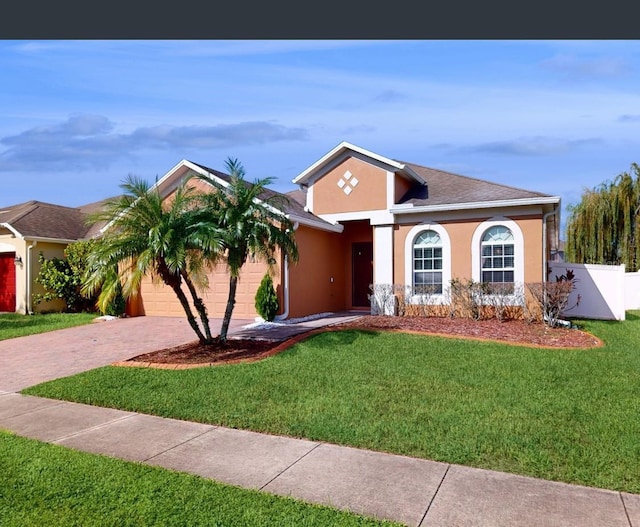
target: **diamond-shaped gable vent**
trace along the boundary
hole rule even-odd
[[[337,183],[338,186],[347,196],[351,194],[356,186],[357,186],[359,182],[357,178],[351,174],[351,172],[347,170],[340,180]]]

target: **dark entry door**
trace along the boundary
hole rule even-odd
[[[352,244],[352,305],[355,307],[366,307],[371,306],[368,297],[370,293],[369,285],[373,282],[373,246],[372,242],[360,242]]]
[[[16,294],[15,265],[14,261],[15,257],[15,253],[0,253],[0,312],[14,312],[16,308]]]

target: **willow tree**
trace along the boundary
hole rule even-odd
[[[607,181],[592,189],[585,190],[580,201],[577,205],[569,207],[569,218],[567,223],[565,253],[567,261],[578,263],[601,264],[624,264],[628,272],[638,270],[640,259],[640,167],[635,163],[631,165],[631,171],[620,174],[612,181]]]

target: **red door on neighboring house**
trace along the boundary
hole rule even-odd
[[[15,265],[14,261],[15,257],[15,253],[0,253],[0,312],[15,312],[16,306],[16,288]]]
[[[370,293],[370,285],[373,280],[373,244],[369,242],[352,243],[352,303],[353,307],[370,307],[370,302],[368,297]]]

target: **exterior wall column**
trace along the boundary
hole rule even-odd
[[[391,286],[393,283],[393,225],[376,225],[373,228],[373,276],[374,289],[377,286]],[[372,313],[390,315],[394,314],[394,298],[392,294],[385,297],[384,306],[375,305],[372,301]]]

